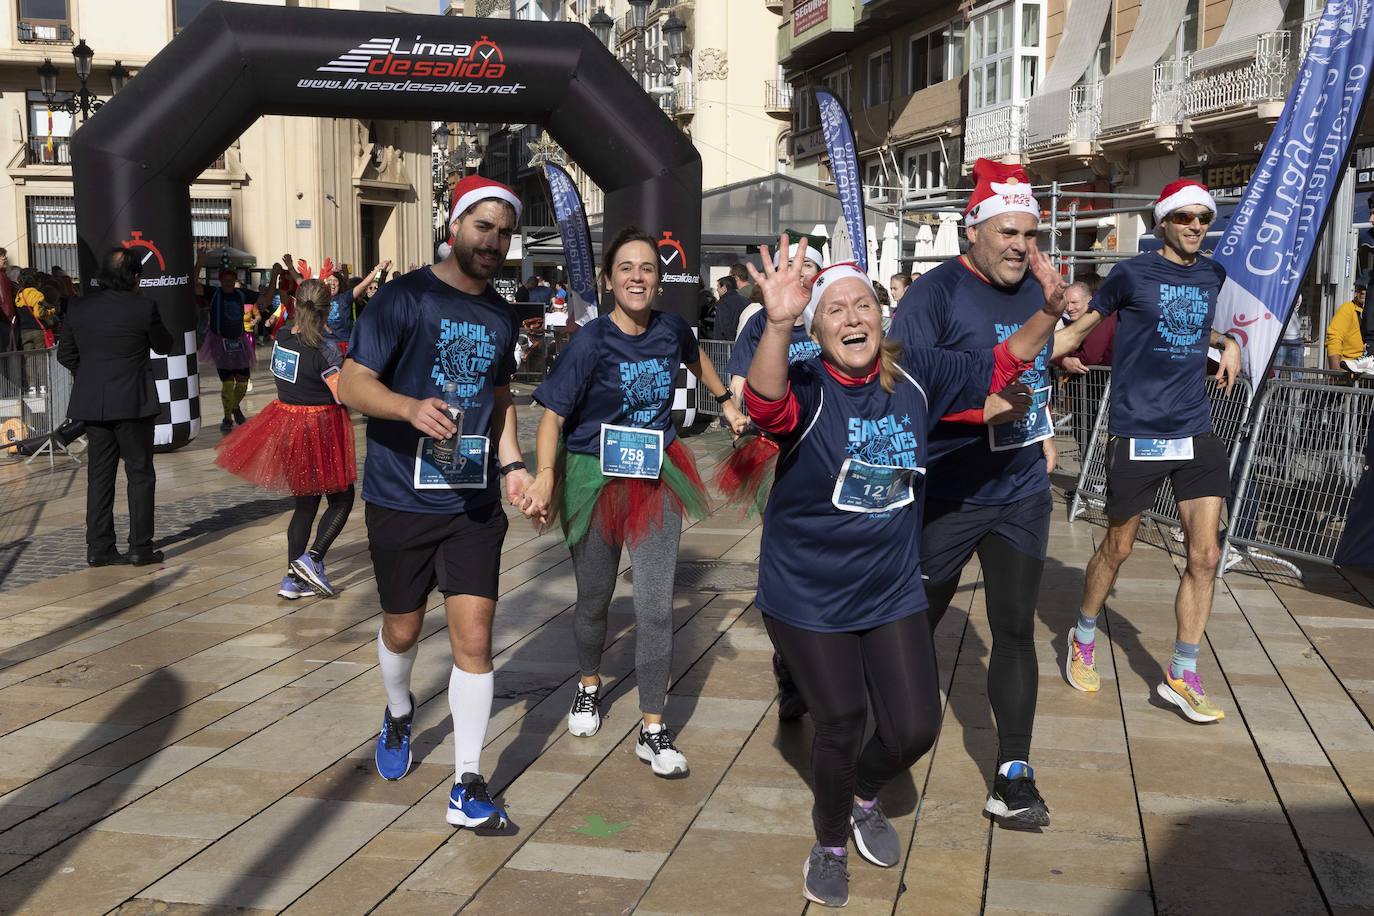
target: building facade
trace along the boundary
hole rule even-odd
[[[430,129],[427,123],[267,116],[258,120],[202,173],[191,189],[193,234],[197,248],[227,245],[246,251],[265,267],[288,252],[317,266],[326,256],[359,272],[386,258],[402,267],[431,259]],[[208,4],[205,0],[0,0],[0,102],[8,128],[3,137],[9,186],[0,193],[0,246],[7,248],[11,263],[47,270],[56,265],[77,274],[75,222],[69,144],[84,117],[52,110],[40,89],[38,69],[48,59],[59,69],[57,103],[80,89],[71,49],[83,38],[94,51],[87,89],[104,100],[112,95],[111,72],[117,62],[137,79],[138,71]],[[385,11],[437,11],[436,0],[302,0],[260,0],[263,4]]]

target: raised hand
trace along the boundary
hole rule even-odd
[[[797,253],[789,263],[785,255],[790,243],[788,236],[784,233],[779,238],[779,251],[783,254],[779,267],[774,268],[771,253],[767,245],[761,246],[760,252],[763,264],[763,272],[758,271],[752,263],[746,264],[752,279],[763,295],[765,310],[769,324],[791,327],[803,313],[810,300],[810,293],[802,279],[802,268],[806,259],[807,243],[804,238],[799,245]]]
[[[1038,245],[1033,242],[1028,252],[1031,271],[1044,290],[1045,304],[1044,310],[1056,318],[1062,317],[1065,307],[1065,293],[1068,286],[1060,273],[1053,265],[1049,257],[1039,250]]]

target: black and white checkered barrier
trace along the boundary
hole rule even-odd
[[[155,446],[161,450],[171,450],[186,445],[198,434],[201,425],[200,392],[197,358],[196,332],[191,330],[185,332],[181,341],[175,341],[171,352],[165,356],[150,354],[161,410],[155,432]]]
[[[678,429],[687,429],[696,422],[698,401],[697,392],[698,385],[696,376],[689,372],[684,365],[680,364],[675,382],[672,410],[672,421]],[[698,331],[694,326],[692,334],[697,335]]]

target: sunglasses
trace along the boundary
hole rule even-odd
[[[1211,224],[1214,218],[1214,214],[1210,211],[1205,211],[1199,214],[1191,213],[1181,211],[1177,211],[1172,213],[1167,217],[1169,221],[1178,226],[1187,226],[1192,224],[1195,219],[1202,225],[1206,226]]]

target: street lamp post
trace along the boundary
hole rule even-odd
[[[620,51],[617,56],[624,67],[640,81],[647,76],[672,78],[680,72],[686,61],[685,41],[687,26],[674,12],[670,12],[661,28],[667,43],[669,59],[665,61],[659,57],[656,51],[647,47],[647,13],[654,0],[629,0],[630,8],[628,20],[634,39],[633,45]],[[615,21],[602,7],[588,19],[588,24],[599,41],[609,49],[613,49]]]
[[[80,84],[79,90],[70,97],[61,101],[55,101],[59,71],[50,59],[45,59],[38,69],[40,88],[48,103],[48,110],[52,112],[61,111],[73,116],[80,114],[83,122],[106,103],[88,88],[88,83],[92,70],[92,63],[95,53],[83,39],[72,49],[77,77]],[[110,71],[112,95],[122,91],[131,74],[117,59]]]

